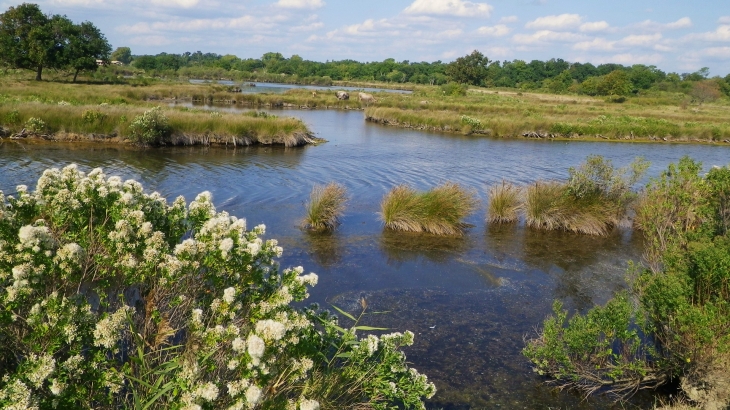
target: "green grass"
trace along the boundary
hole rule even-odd
[[[310,200],[306,207],[306,215],[304,219],[304,226],[314,231],[331,231],[336,228],[343,213],[347,199],[346,194],[346,189],[342,186],[333,182],[325,186],[316,185],[313,189],[310,195]]]
[[[489,196],[487,220],[488,223],[511,223],[516,222],[519,218],[519,211],[523,208],[522,195],[520,188],[510,183],[504,181],[500,184],[497,184],[490,187],[488,192]]]
[[[467,226],[462,220],[476,209],[477,203],[474,193],[454,183],[446,183],[431,190],[424,192],[419,192],[406,185],[400,185],[391,190],[384,198],[381,204],[381,218],[388,229],[413,232],[426,232],[438,235],[462,235]]]

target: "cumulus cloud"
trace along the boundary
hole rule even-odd
[[[489,17],[493,9],[492,6],[486,3],[477,3],[461,0],[416,0],[403,11],[407,14],[421,15],[425,14],[436,15],[448,15],[464,17]]]
[[[498,23],[513,23],[519,21],[519,18],[516,16],[507,16],[500,18],[500,19]]]
[[[721,59],[730,59],[730,47],[712,47],[701,50],[701,54],[705,56],[710,57]]]
[[[525,27],[529,29],[542,30],[562,30],[577,27],[582,23],[582,17],[576,14],[563,14],[559,15],[553,15],[541,17],[527,23]]]
[[[477,32],[481,35],[492,37],[501,37],[507,35],[511,31],[510,28],[503,24],[499,24],[494,26],[484,26],[477,29]]]
[[[249,15],[245,15],[240,17],[234,18],[198,19],[161,21],[150,23],[139,23],[129,26],[121,26],[117,28],[118,31],[129,34],[141,34],[163,32],[184,32],[232,29],[253,32],[272,28],[275,25],[276,17],[267,19]]]
[[[580,34],[565,32],[559,32],[548,30],[541,30],[531,34],[515,34],[512,38],[515,43],[526,45],[530,45],[553,42],[578,42],[586,39],[586,37]]]
[[[166,7],[175,7],[190,8],[196,6],[199,2],[199,0],[152,0],[152,3],[158,5]]]
[[[718,21],[719,24],[730,24],[730,16],[723,16],[719,18]]]
[[[685,39],[690,40],[712,41],[721,42],[730,42],[730,25],[720,25],[714,32],[694,33],[686,36]]]
[[[584,23],[579,26],[579,30],[583,32],[594,32],[603,31],[607,30],[610,26],[606,21],[599,21],[597,22],[590,22]]]
[[[650,20],[646,20],[638,24],[637,23],[637,27],[648,30],[667,30],[689,28],[693,26],[691,19],[687,17],[684,17],[674,22],[666,23],[660,23]]]
[[[660,33],[650,35],[630,35],[620,40],[619,44],[627,46],[635,46],[643,47],[652,46],[663,37]]]
[[[597,38],[590,41],[585,41],[576,43],[572,48],[576,50],[595,51],[611,51],[615,49],[616,41],[611,41],[601,38]]]
[[[285,8],[302,9],[314,9],[323,7],[326,4],[321,0],[280,0],[275,4],[279,7]]]
[[[312,31],[320,29],[324,27],[324,24],[321,22],[313,22],[315,23],[306,24],[293,27],[288,31],[293,32],[305,32]]]

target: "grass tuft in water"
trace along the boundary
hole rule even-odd
[[[494,185],[489,188],[489,199],[487,221],[489,223],[512,223],[517,221],[519,217],[519,213],[523,206],[521,199],[521,189],[510,183],[502,181],[502,183]]]
[[[346,194],[346,189],[342,186],[333,182],[325,186],[320,185],[316,185],[313,189],[310,195],[310,200],[306,207],[306,216],[304,219],[304,225],[309,229],[316,231],[331,231],[335,229],[339,223],[339,219],[343,213],[347,199]]]
[[[475,210],[477,205],[475,194],[455,183],[446,183],[429,191],[423,192],[418,192],[406,185],[400,185],[391,190],[384,198],[381,204],[381,218],[385,223],[386,228],[395,230],[415,232],[426,232],[438,235],[462,235],[464,228],[468,227],[462,220]]]

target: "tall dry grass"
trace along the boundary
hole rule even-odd
[[[438,235],[462,235],[464,230],[467,226],[462,220],[474,211],[478,205],[474,192],[468,190],[455,183],[446,183],[431,190],[423,192],[418,192],[406,185],[397,186],[386,195],[381,204],[381,211],[380,215],[387,229],[415,232],[426,232]]]
[[[342,185],[332,182],[325,186],[316,185],[313,189],[310,195],[310,200],[306,207],[306,215],[303,222],[305,227],[314,231],[331,231],[335,229],[339,223],[339,220],[343,214],[347,199],[346,190]]]
[[[523,209],[522,192],[519,187],[503,180],[502,183],[491,186],[488,193],[489,197],[487,219],[487,223],[511,223],[516,222],[519,218],[519,212]]]

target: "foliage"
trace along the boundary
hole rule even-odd
[[[438,235],[462,235],[466,225],[462,220],[476,209],[476,201],[474,193],[469,191],[454,183],[446,183],[428,191],[418,192],[404,184],[393,188],[382,200],[380,217],[385,223],[386,228],[403,231],[418,232],[426,232]]]
[[[165,144],[167,139],[171,133],[171,128],[168,123],[168,118],[162,111],[161,107],[157,106],[134,118],[129,126],[129,138],[139,143],[154,145],[160,145]]]
[[[317,231],[334,230],[337,226],[344,210],[345,204],[347,199],[346,194],[346,189],[342,186],[333,182],[325,186],[316,185],[313,189],[310,195],[310,200],[306,207],[306,216],[304,220],[304,225],[308,228]]]
[[[25,123],[25,127],[29,132],[34,133],[40,133],[44,132],[47,128],[46,123],[40,118],[34,117],[30,117]]]
[[[482,128],[482,124],[480,120],[476,118],[470,117],[462,114],[461,118],[461,122],[469,126],[473,129],[480,129]]]
[[[453,82],[449,82],[440,86],[440,88],[443,94],[449,96],[466,96],[468,89],[468,87],[462,84],[457,83]]]
[[[637,210],[637,223],[647,237],[649,268],[637,267],[630,272],[631,298],[638,302],[636,306],[627,303],[627,296],[622,294],[615,297],[603,308],[597,307],[586,315],[575,315],[569,322],[565,321],[567,313],[556,307],[555,316],[547,319],[537,338],[529,340],[524,352],[539,372],[553,376],[561,386],[578,387],[590,393],[604,386],[611,392],[622,396],[644,386],[658,385],[681,377],[683,389],[690,393],[700,390],[727,389],[717,380],[727,380],[730,370],[727,365],[730,354],[730,270],[730,239],[727,234],[730,190],[730,168],[714,168],[704,177],[700,175],[701,165],[686,157],[677,164],[673,164],[648,186],[646,196]],[[623,306],[621,320],[593,320],[616,306]],[[705,405],[720,408],[728,404],[726,393],[713,396],[718,402]],[[605,358],[611,359],[606,368]],[[594,346],[603,346],[599,351]]]
[[[371,329],[359,325],[345,331],[332,316],[313,307],[300,311],[290,304],[306,299],[308,287],[317,284],[317,274],[303,274],[302,267],[280,270],[276,261],[283,251],[273,239],[263,240],[264,225],[247,230],[245,221],[215,210],[209,192],[202,193],[187,206],[182,196],[169,205],[158,193],[146,194],[139,182],[106,176],[98,168],[85,175],[74,166],[45,171],[33,192],[20,185],[15,196],[0,196],[0,390],[0,408],[152,408],[260,408],[265,409],[302,408],[340,408],[352,404],[361,408],[423,408],[423,398],[433,395],[433,385],[413,369],[408,369],[400,347],[412,342],[412,333],[355,338],[355,331]],[[338,380],[344,383],[330,386],[328,395],[320,387],[323,380]],[[354,383],[360,386],[344,401],[338,399]]]
[[[481,85],[486,78],[487,74],[487,67],[490,60],[476,49],[472,53],[466,56],[457,58],[454,62],[450,63],[446,68],[446,73],[454,81],[458,83],[474,85]]]
[[[107,60],[110,50],[110,46],[103,34],[89,21],[76,25],[63,15],[45,16],[36,4],[24,3],[16,7],[11,7],[4,13],[0,15],[0,62],[15,68],[36,70],[36,80],[41,80],[43,67],[59,69],[69,68],[75,71],[74,82],[80,70],[89,70],[93,71],[97,69],[96,59]]]
[[[118,61],[124,64],[129,64],[132,59],[131,49],[128,47],[117,47],[112,53],[110,59],[114,61]]]
[[[690,96],[691,96],[700,103],[709,102],[715,101],[722,96],[719,85],[716,81],[708,80],[700,81],[694,83],[690,92]]]

